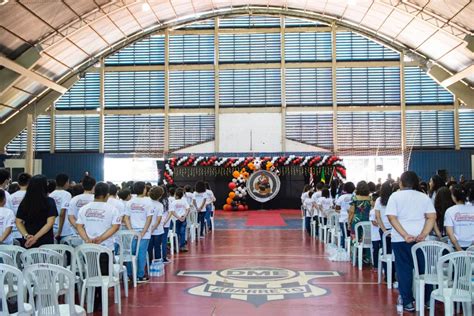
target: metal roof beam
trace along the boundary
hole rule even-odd
[[[21,76],[16,72],[11,70],[6,67],[0,71],[0,97],[10,88],[14,86],[14,85]],[[30,69],[40,58],[41,56],[36,48],[32,47],[27,50],[20,56],[16,58],[15,63],[20,66],[26,69]]]
[[[474,63],[463,70],[446,79],[441,82],[441,85],[445,87],[448,87],[457,82],[465,78],[470,76],[470,75],[474,74]]]
[[[469,107],[474,107],[474,90],[465,84],[459,81],[458,81],[445,88],[453,94],[454,94],[457,99],[459,99]],[[429,75],[430,75],[438,82],[442,82],[452,77],[452,74],[443,68],[437,65],[433,65],[428,71]]]
[[[62,94],[68,91],[66,88],[40,75],[32,71],[13,61],[3,56],[0,56],[0,65],[5,67],[15,72],[20,75],[30,79],[39,83]]]

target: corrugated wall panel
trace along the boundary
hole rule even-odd
[[[42,160],[42,173],[49,178],[55,178],[56,175],[60,173],[65,173],[69,175],[71,180],[73,180],[77,182],[81,180],[86,171],[98,181],[104,181],[104,154],[96,153],[57,153],[53,154],[45,153],[39,153],[35,158]]]

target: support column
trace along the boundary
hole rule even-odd
[[[455,148],[456,150],[460,150],[460,139],[459,120],[459,99],[455,98],[454,101],[454,132]]]
[[[280,19],[280,40],[281,62],[281,151],[286,153],[286,75],[285,52],[285,17],[282,16]]]
[[[219,19],[217,16],[214,20],[215,27],[214,25],[214,76],[215,102],[215,109],[214,113],[215,119],[215,123],[214,150],[216,153],[219,152],[220,146],[219,147],[220,139],[219,135],[220,129],[219,119],[220,109],[219,111],[220,105],[220,101],[219,70]]]
[[[336,154],[338,151],[338,144],[337,121],[337,116],[338,112],[337,101],[337,66],[336,43],[336,32],[337,32],[335,23],[333,22],[331,25],[331,41],[332,47],[331,51],[332,55],[331,59],[332,63],[331,62],[332,78],[332,91],[333,113],[333,152]]]
[[[25,172],[33,175],[34,157],[33,138],[34,134],[33,127],[33,114],[29,113],[27,116],[26,124],[27,128],[27,146],[25,164]]]
[[[164,79],[164,151],[163,149],[165,158],[169,152],[169,30],[168,27],[165,31],[165,56],[164,64],[165,62]]]
[[[401,142],[402,154],[405,155],[407,148],[407,143],[406,120],[406,108],[405,85],[405,71],[404,54],[402,51],[400,54],[400,66],[399,64],[400,72],[400,102],[401,110],[400,108],[401,114]]]
[[[104,60],[102,57],[100,60],[100,92],[99,119],[99,153],[104,153],[105,149],[104,140],[104,125],[105,115],[104,117],[105,109],[105,65]]]
[[[50,108],[50,152],[52,155],[55,151],[55,116],[56,112],[55,107],[55,103],[53,103]]]

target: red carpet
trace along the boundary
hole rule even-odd
[[[262,212],[253,212],[247,217],[246,226],[286,226],[287,224],[278,212],[266,211]]]

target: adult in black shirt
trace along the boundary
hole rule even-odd
[[[54,240],[53,227],[55,219],[58,215],[54,199],[48,197],[47,184],[47,178],[42,175],[35,175],[29,182],[25,196],[19,206],[16,217],[16,224],[23,237],[22,245],[26,248],[34,248],[46,244],[53,244]]]

